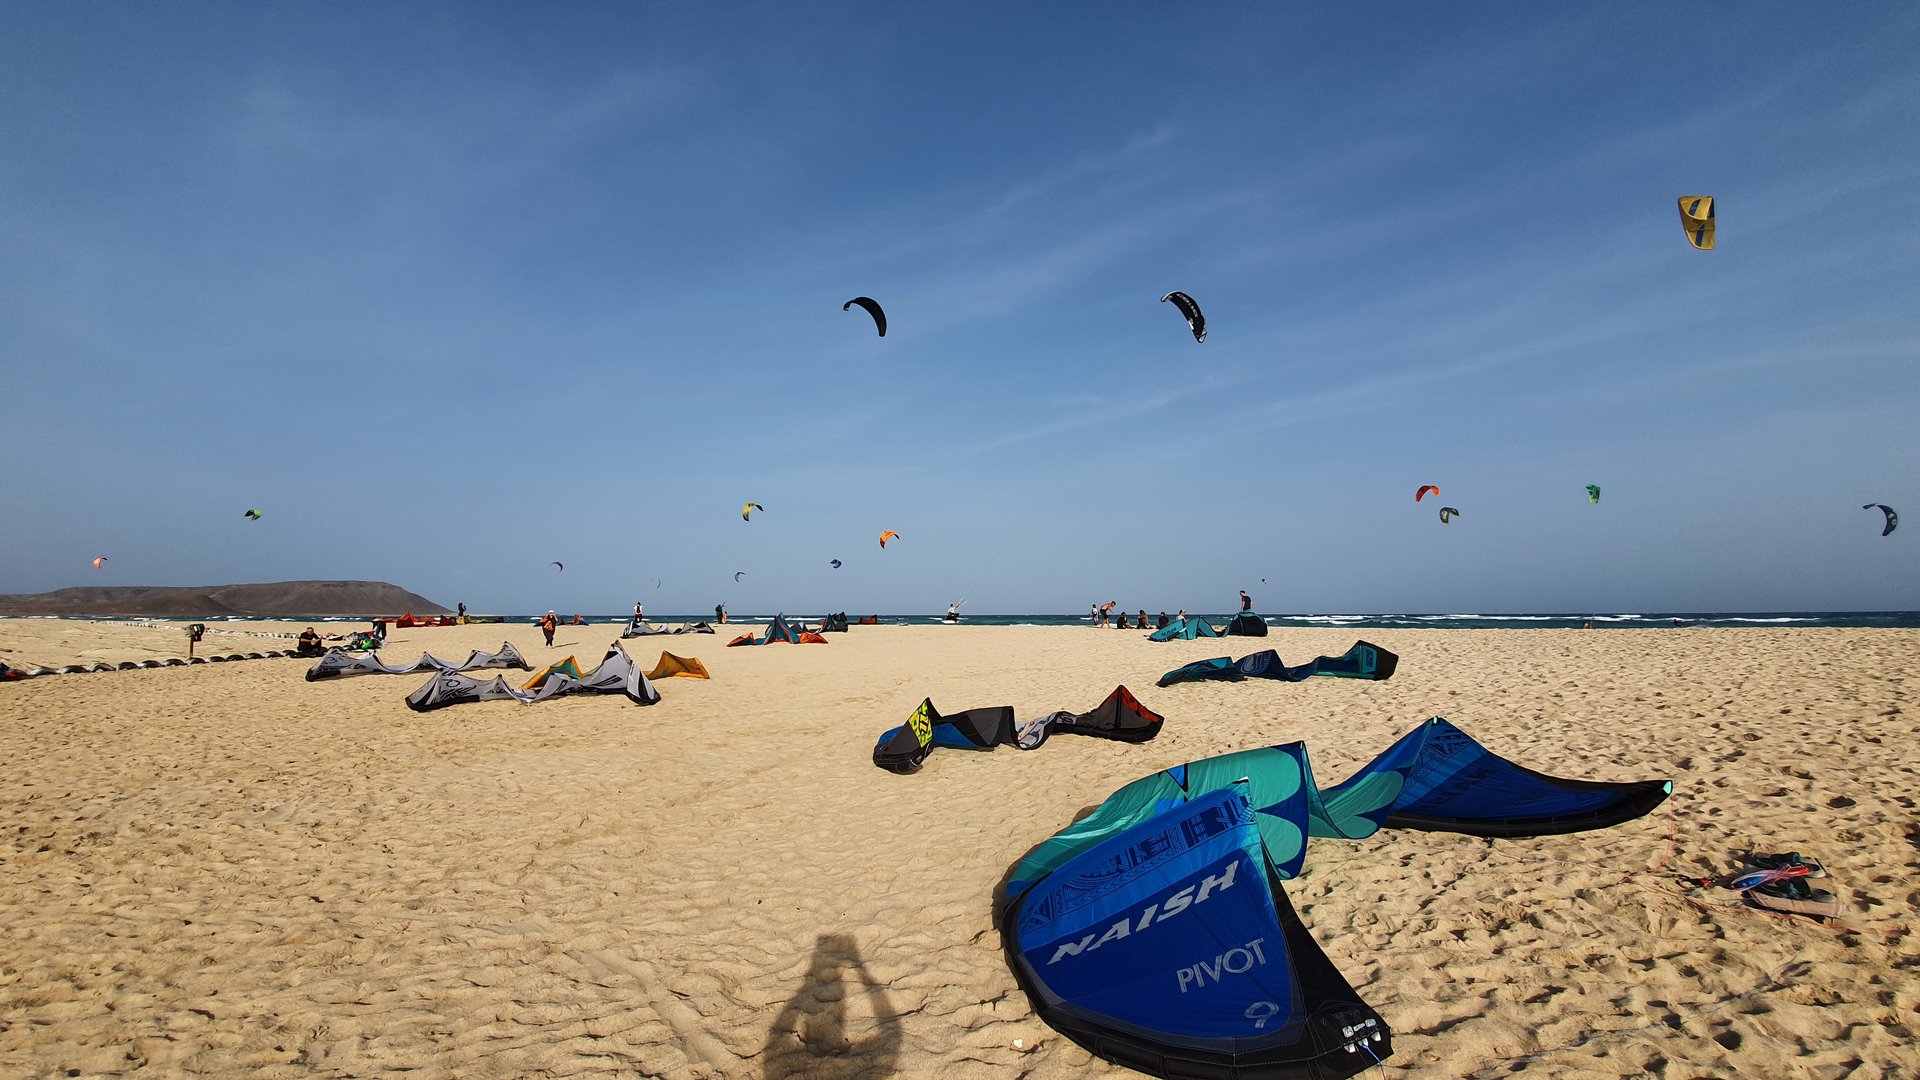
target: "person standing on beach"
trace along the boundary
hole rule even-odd
[[[554,644],[554,637],[559,622],[556,611],[550,610],[539,623],[545,638],[545,644],[550,647]]]
[[[457,618],[464,624],[467,612],[467,606],[461,601],[457,606]]]
[[[1240,612],[1247,612],[1251,610],[1252,602],[1248,593],[1243,589],[1239,591],[1240,601]]]
[[[637,629],[644,623],[643,602],[635,602],[630,628]]]
[[[1100,618],[1100,611],[1099,604],[1096,602],[1091,605],[1089,619],[1091,625],[1099,626]]]
[[[715,611],[717,622],[722,625],[727,624],[727,618],[726,605],[723,603],[715,606]]]

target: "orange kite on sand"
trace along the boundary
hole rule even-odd
[[[699,659],[682,657],[663,651],[655,667],[646,674],[649,679],[657,680],[667,677],[685,677],[703,679],[709,679],[710,675]]]

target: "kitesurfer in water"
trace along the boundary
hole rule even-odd
[[[957,623],[960,619],[959,606],[957,602],[950,604],[944,617],[944,621]]]
[[[553,646],[555,633],[559,624],[556,611],[550,610],[541,620],[539,624],[545,637],[545,644],[549,647]]]

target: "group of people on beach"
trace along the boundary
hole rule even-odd
[[[1160,612],[1156,621],[1151,621],[1145,609],[1138,609],[1137,621],[1133,621],[1125,610],[1120,610],[1116,617],[1113,613],[1117,605],[1116,601],[1093,605],[1089,618],[1092,625],[1098,628],[1141,629],[1154,629],[1168,625],[1170,618],[1164,611]]]
[[[1126,610],[1120,610],[1116,619],[1113,613],[1118,605],[1114,600],[1103,604],[1096,603],[1091,606],[1089,618],[1091,625],[1098,628],[1137,629],[1146,630],[1166,628],[1172,621],[1184,621],[1188,615],[1183,608],[1173,617],[1162,611],[1150,622],[1146,610],[1138,609],[1137,621],[1130,621]],[[1245,590],[1239,590],[1240,612],[1252,611],[1252,599]]]

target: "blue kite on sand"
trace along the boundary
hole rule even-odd
[[[1414,729],[1345,782],[1323,791],[1315,783],[1303,742],[1240,752],[1178,765],[1119,788],[1095,810],[1031,850],[1007,875],[1001,924],[1004,950],[1014,976],[1044,1021],[1099,1057],[1160,1077],[1339,1078],[1355,1075],[1392,1054],[1387,1021],[1361,1000],[1301,924],[1280,884],[1301,871],[1309,837],[1363,839],[1383,828],[1447,831],[1485,837],[1532,837],[1607,827],[1644,816],[1670,795],[1670,781],[1592,782],[1546,776],[1500,757],[1437,716]]]

